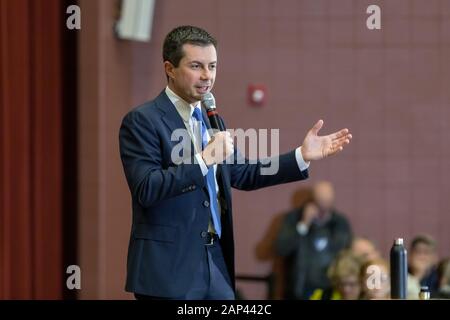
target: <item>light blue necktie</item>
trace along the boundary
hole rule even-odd
[[[214,175],[214,168],[212,165],[208,170],[206,177],[207,185],[210,201],[210,208],[214,227],[220,239],[221,236],[221,228],[220,215],[218,207],[218,203],[216,187],[216,183]],[[208,143],[207,136],[207,128],[203,120],[202,113],[199,108],[194,108],[193,116],[195,120],[201,123],[202,147],[202,151]]]

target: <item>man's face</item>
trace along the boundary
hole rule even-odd
[[[212,89],[215,79],[216,73],[217,57],[216,48],[212,45],[204,46],[200,46],[189,44],[184,44],[183,47],[184,56],[180,61],[178,67],[174,67],[171,63],[167,61],[164,63],[166,72],[169,77],[169,87],[180,97],[190,104],[201,100],[203,95],[207,93]]]
[[[314,186],[313,191],[313,195],[316,203],[322,211],[326,211],[331,210],[334,204],[334,191],[333,187],[331,183],[325,182],[319,182]]]
[[[435,249],[424,243],[419,243],[410,251],[410,265],[414,271],[420,272],[424,272],[434,265],[437,259]]]
[[[372,261],[378,258],[379,258],[379,253],[373,245],[372,243],[364,239],[356,239],[352,244],[352,248],[351,248],[355,255],[359,257],[364,261]]]

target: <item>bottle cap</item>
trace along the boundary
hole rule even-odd
[[[426,300],[430,299],[430,292],[428,286],[422,286],[419,293],[419,299],[422,300]]]
[[[397,245],[403,245],[403,238],[397,238],[394,240],[394,244]]]

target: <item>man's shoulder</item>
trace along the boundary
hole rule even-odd
[[[161,116],[161,110],[168,101],[170,102],[167,97],[163,91],[156,97],[152,100],[147,101],[139,105],[134,107],[130,110],[127,113],[124,117],[124,119],[127,119],[139,117],[143,117],[150,120],[154,119],[159,119]]]
[[[138,113],[147,115],[151,115],[156,114],[159,112],[158,107],[166,102],[163,95],[165,95],[164,91],[152,100],[147,101],[139,105],[132,108],[128,113],[129,114]]]

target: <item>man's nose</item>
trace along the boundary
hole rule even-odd
[[[201,74],[201,79],[203,80],[207,80],[211,79],[212,75],[212,73],[208,68],[204,68]]]

